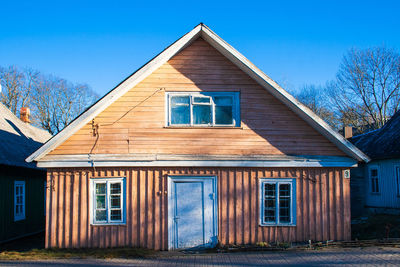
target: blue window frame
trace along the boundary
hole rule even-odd
[[[262,178],[260,181],[260,225],[268,226],[271,225],[294,226],[296,225],[296,178],[284,179]]]
[[[227,126],[236,127],[240,127],[240,115],[239,92],[169,92],[167,95],[168,110],[167,125],[170,126],[192,127],[196,126],[203,127],[222,127]]]

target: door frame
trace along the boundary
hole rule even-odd
[[[175,181],[188,182],[198,182],[207,179],[212,181],[213,185],[214,196],[213,207],[213,221],[214,229],[213,227],[214,236],[218,237],[218,197],[217,176],[186,175],[178,176],[173,175],[168,177],[168,201],[167,205],[168,211],[168,250],[172,250],[176,249],[176,244],[177,240],[175,240],[175,227],[173,218],[174,216],[174,208],[172,204],[174,203],[174,196],[172,188]]]

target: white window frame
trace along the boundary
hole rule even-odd
[[[167,92],[166,95],[166,127],[240,127],[241,120],[240,117],[240,101],[239,92]],[[190,124],[171,124],[171,96],[189,96]],[[233,124],[215,124],[215,105],[213,97],[218,96],[223,96],[232,98],[232,105],[233,109],[232,113],[233,119]],[[212,115],[210,124],[193,124],[193,101],[194,97],[209,97]],[[196,105],[208,105],[204,104],[196,103]]]
[[[260,226],[296,226],[297,211],[296,204],[296,178],[261,178],[259,182],[259,200],[260,205],[259,222]],[[288,224],[287,222],[281,223],[279,220],[279,184],[289,184],[290,186],[290,216],[290,221]],[[275,222],[265,222],[265,215],[264,217],[265,209],[265,205],[264,201],[265,195],[265,184],[272,184],[276,185],[277,190],[276,191],[275,201],[276,205],[275,210],[276,218]]]
[[[126,224],[126,177],[114,177],[112,178],[90,178],[90,210],[91,218],[90,220],[92,225],[122,225]],[[119,182],[121,183],[121,212],[122,212],[120,221],[114,221],[116,220],[111,221],[110,216],[111,218],[111,211],[110,204],[111,200],[110,193],[110,184]],[[96,221],[96,208],[95,210],[96,204],[96,193],[95,191],[97,183],[106,183],[106,205],[107,221]]]
[[[368,182],[370,190],[369,190],[371,194],[380,194],[381,190],[380,177],[380,170],[378,165],[372,165],[368,167],[368,176],[369,180]],[[372,179],[371,171],[373,170],[377,170],[377,176],[376,176],[378,187],[378,191],[374,192],[373,190]]]
[[[23,220],[27,217],[25,215],[26,203],[26,194],[25,181],[14,181],[14,221],[18,221]],[[17,214],[17,196],[22,196],[22,212],[18,214]],[[21,187],[22,189],[22,194],[16,195],[17,187]]]

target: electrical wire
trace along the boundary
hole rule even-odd
[[[97,137],[89,153],[88,154],[88,159],[91,163],[94,170],[94,174],[96,172],[94,159],[91,156],[95,154],[93,152],[98,142],[100,135],[99,130],[100,126],[111,126],[113,125],[122,119],[138,106],[145,102],[157,93],[166,89],[164,88],[159,88],[158,90],[154,91],[151,95],[147,97],[143,100],[138,103],[127,111],[116,120],[111,123],[99,124],[95,124],[94,122],[94,118],[92,121],[92,125],[93,135]],[[129,148],[129,138],[128,140],[128,150]]]

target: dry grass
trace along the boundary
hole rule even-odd
[[[141,258],[150,256],[155,252],[147,249],[135,248],[114,248],[112,249],[33,249],[26,251],[4,251],[0,252],[0,260],[24,260],[47,259],[74,258],[99,258],[103,259],[118,258]]]

